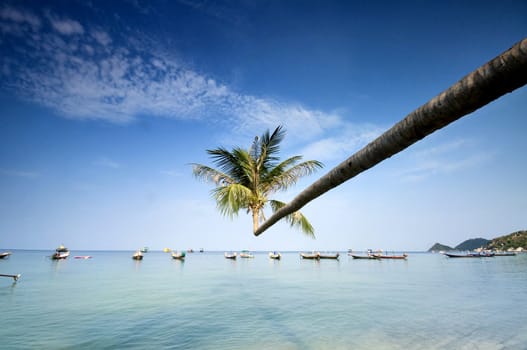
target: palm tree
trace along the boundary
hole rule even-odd
[[[285,135],[285,130],[279,125],[271,135],[268,129],[260,138],[256,137],[250,149],[235,148],[230,152],[224,148],[206,150],[219,170],[200,164],[192,164],[194,177],[216,183],[216,188],[212,190],[212,196],[216,201],[220,213],[231,218],[238,213],[241,208],[252,214],[254,233],[258,229],[259,223],[265,219],[264,209],[268,204],[274,213],[285,205],[283,202],[269,199],[269,196],[278,191],[285,190],[296,183],[302,177],[311,174],[323,165],[319,161],[313,160],[301,162],[302,156],[294,156],[280,162],[277,155],[280,149],[280,143]],[[291,226],[299,228],[307,235],[314,237],[314,229],[307,219],[298,211],[294,211],[284,217]]]
[[[302,208],[306,204],[319,196],[415,143],[433,132],[478,109],[498,98],[527,84],[527,39],[526,37],[508,50],[469,74],[443,92],[412,112],[380,136],[343,162],[334,168],[295,197],[292,201],[275,213],[258,228],[254,235],[259,235],[283,217]]]

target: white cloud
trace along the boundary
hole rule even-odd
[[[421,158],[439,155],[457,150],[464,146],[471,143],[471,141],[466,139],[457,139],[459,140],[454,140],[450,142],[446,143],[440,145],[415,152],[415,157]]]
[[[116,169],[121,168],[121,164],[110,159],[106,157],[102,157],[93,162],[93,165],[109,168]]]
[[[184,174],[177,170],[165,170],[161,171],[161,174],[173,177],[179,177],[183,175]]]
[[[301,152],[307,159],[316,159],[322,161],[342,160],[349,157],[381,134],[383,130],[377,126],[369,124],[348,124],[344,125],[340,125],[334,133],[335,136],[318,140],[305,147]]]
[[[93,30],[91,33],[92,36],[100,45],[105,46],[109,45],[112,41],[111,37],[108,34],[108,33],[102,30]]]
[[[31,12],[27,11],[24,11],[7,6],[3,6],[0,10],[0,19],[1,19],[7,22],[14,22],[22,24],[29,24],[33,30],[37,30],[41,27],[41,22],[39,18]]]
[[[48,18],[53,28],[54,29],[61,34],[66,35],[83,34],[84,30],[83,26],[78,22],[74,20],[68,19],[60,19],[53,15],[49,15]]]
[[[370,139],[371,130],[356,132],[344,127],[344,123],[340,114],[311,109],[299,103],[287,102],[239,93],[211,77],[188,68],[177,59],[164,53],[157,52],[130,35],[125,41],[132,44],[129,48],[118,45],[119,39],[113,38],[101,28],[91,28],[69,18],[59,18],[51,13],[45,13],[53,30],[42,30],[38,36],[24,35],[25,40],[17,42],[17,52],[25,57],[26,61],[22,63],[14,57],[7,59],[1,71],[9,87],[22,97],[46,106],[71,119],[96,119],[119,123],[127,123],[141,116],[154,116],[179,119],[201,119],[227,126],[238,135],[253,135],[254,130],[272,129],[281,124],[288,129],[288,141],[300,140],[305,141],[318,137],[328,130],[337,131],[341,136],[334,140],[322,140],[311,146],[310,152],[337,156],[350,150],[364,139]],[[18,27],[17,30],[28,32],[28,28]]]
[[[37,172],[31,171],[24,171],[9,169],[0,169],[0,174],[6,176],[12,177],[29,178],[35,178],[40,176],[41,175]]]
[[[432,147],[408,153],[408,157],[411,164],[396,175],[406,181],[421,181],[432,176],[452,174],[465,169],[473,168],[491,161],[495,157],[495,153],[490,151],[481,152],[481,150],[476,150],[471,145],[478,146],[476,141],[465,139],[459,139]]]

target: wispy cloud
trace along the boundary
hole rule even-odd
[[[308,141],[322,137],[327,129],[341,135],[333,140],[320,140],[308,149],[309,153],[335,157],[350,150],[377,132],[375,127],[355,125],[361,132],[350,131],[340,113],[329,112],[308,108],[300,103],[280,101],[241,93],[205,74],[196,72],[179,59],[167,53],[152,49],[148,43],[124,32],[121,37],[115,37],[99,26],[85,23],[49,12],[37,14],[25,10],[3,7],[1,14],[0,30],[4,35],[4,40],[0,42],[0,49],[3,45],[16,47],[14,53],[5,57],[0,74],[4,86],[24,98],[50,108],[68,119],[95,119],[118,123],[128,123],[142,116],[153,116],[178,119],[195,119],[226,126],[238,135],[253,135],[254,131],[285,125],[288,131],[288,139]],[[124,47],[121,42],[134,43]],[[197,1],[188,3],[197,6]]]
[[[178,177],[183,175],[184,174],[180,171],[176,170],[164,170],[160,172],[162,173],[161,174],[173,177]]]
[[[415,152],[414,156],[418,158],[422,158],[441,155],[447,153],[457,150],[472,143],[470,140],[464,139],[457,139],[449,142],[425,149]]]
[[[59,33],[65,35],[70,35],[83,34],[84,30],[83,26],[77,21],[65,18],[65,19],[58,18],[58,17],[52,14],[48,14],[48,18],[53,29]]]
[[[110,159],[106,157],[101,157],[93,162],[93,165],[103,167],[115,169],[121,168],[121,164]]]
[[[193,0],[176,0],[181,4],[185,5],[195,10],[225,22],[239,24],[243,24],[247,22],[247,18],[245,18],[239,8],[241,6],[251,6],[251,2],[238,2],[234,3],[228,2]]]
[[[30,179],[39,177],[41,175],[37,172],[31,171],[24,171],[9,169],[0,169],[0,175],[2,175],[12,177],[26,178]]]
[[[41,25],[41,21],[36,15],[29,11],[21,11],[15,8],[5,5],[0,10],[0,19],[2,19],[4,24],[14,23],[21,25],[28,24],[32,30],[38,30]]]
[[[305,155],[305,159],[316,159],[321,161],[340,160],[345,159],[363,147],[382,133],[384,130],[377,126],[369,124],[360,125],[356,124],[347,124],[345,125],[341,125],[341,129],[337,136],[329,138],[324,138],[314,142],[309,145],[302,150],[301,154]]]
[[[476,146],[476,141],[464,139],[459,139],[453,141],[441,144],[436,146],[410,153],[410,160],[413,164],[397,174],[401,178],[406,181],[421,181],[432,176],[452,174],[462,170],[472,168],[491,161],[495,156],[495,152],[477,150],[471,146]]]

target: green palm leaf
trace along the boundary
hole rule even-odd
[[[285,130],[279,125],[271,134],[268,129],[261,137],[256,137],[248,150],[237,147],[230,151],[222,147],[206,151],[218,169],[199,164],[192,164],[194,177],[213,183],[217,186],[211,193],[217,204],[220,214],[233,218],[242,208],[253,215],[253,231],[258,230],[259,222],[265,219],[264,211],[265,205],[270,205],[273,211],[285,204],[281,202],[267,199],[269,195],[280,190],[285,190],[296,183],[302,177],[310,174],[322,167],[322,163],[313,160],[301,162],[302,156],[291,157],[281,162],[278,156],[280,145],[285,135]],[[304,216],[299,211],[285,218],[292,226],[300,229],[310,237],[314,237],[314,229]]]
[[[314,239],[315,238],[314,231],[313,227],[307,219],[299,210],[293,213],[284,217],[284,220],[289,223],[291,227],[300,228],[303,233],[308,236]],[[270,200],[269,202],[272,208],[273,213],[286,205],[286,203],[274,200]]]

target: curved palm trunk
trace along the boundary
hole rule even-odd
[[[253,228],[253,232],[256,232],[259,226],[259,214],[257,210],[253,210],[252,212]]]
[[[307,203],[355,176],[408,147],[424,137],[487,104],[503,95],[527,84],[527,37],[508,50],[471,73],[431,100],[411,113],[362,149],[340,164],[303,191],[285,206],[276,212],[254,232],[256,237],[279,220],[303,207]]]

